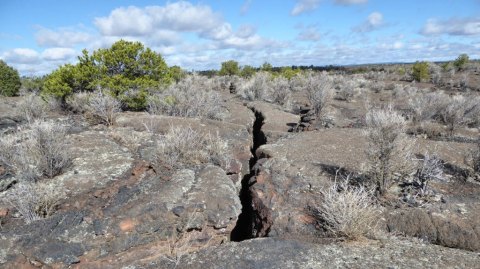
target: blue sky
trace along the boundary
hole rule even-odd
[[[188,70],[218,69],[222,61],[234,59],[245,65],[259,66],[266,61],[276,65],[341,65],[369,63],[450,60],[462,53],[467,53],[472,58],[480,58],[480,0],[246,0],[234,1],[222,0],[182,1],[72,0],[68,1],[0,0],[0,58],[16,68],[24,75],[39,75],[47,73],[64,63],[74,63],[83,48],[90,50],[107,47],[117,40],[122,39],[140,41],[163,55],[169,65],[178,65]]]

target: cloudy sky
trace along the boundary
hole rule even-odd
[[[368,63],[449,60],[465,52],[472,58],[480,58],[480,0],[255,0],[151,1],[143,0],[132,1],[122,0],[56,0],[0,0],[0,58],[16,68],[24,75],[39,75],[47,73],[64,63],[74,63],[81,50],[86,47],[90,51],[103,47],[107,47],[120,38],[140,41],[163,55],[169,65],[178,65],[188,70],[218,69],[222,61],[234,59],[245,65],[259,66],[266,61],[276,66],[285,65],[340,65]]]

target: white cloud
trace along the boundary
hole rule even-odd
[[[337,4],[344,5],[346,5],[363,4],[368,2],[368,0],[335,0],[336,5]]]
[[[15,48],[2,54],[2,57],[6,62],[16,64],[31,64],[38,63],[40,59],[39,54],[38,52],[32,49],[26,48]]]
[[[49,48],[40,53],[32,49],[26,48],[17,48],[0,53],[0,58],[2,59],[19,71],[21,75],[43,75],[48,73],[57,68],[59,64],[63,64],[67,62],[73,62],[74,56],[79,55],[71,48]]]
[[[221,48],[234,48],[248,50],[258,49],[262,49],[269,46],[276,46],[275,42],[268,40],[264,39],[257,35],[254,35],[244,38],[235,35],[229,37],[222,41],[220,49]]]
[[[35,35],[37,44],[41,46],[48,47],[72,47],[78,44],[85,43],[90,41],[92,37],[90,34],[83,32],[75,31],[70,29],[62,28],[56,31],[51,29],[40,27]]]
[[[152,17],[143,9],[133,6],[129,6],[131,7],[125,8],[121,7],[113,10],[108,17],[96,18],[94,22],[97,27],[103,35],[110,36],[139,36],[148,34],[152,32],[154,28],[153,21]]]
[[[64,61],[70,59],[75,56],[77,55],[77,53],[74,49],[70,48],[49,48],[45,50],[44,50],[41,55],[42,59],[49,61]]]
[[[241,38],[247,38],[254,35],[256,31],[256,27],[252,25],[243,25],[239,27],[236,32],[236,35]]]
[[[317,9],[321,1],[322,0],[298,0],[296,1],[297,3],[296,4],[291,11],[291,15],[296,16],[306,12],[311,11]]]
[[[200,4],[194,5],[188,2],[180,1],[182,2],[168,3],[164,6],[150,6],[143,8],[132,6],[125,8],[119,8],[115,9],[106,17],[96,18],[94,22],[100,33],[103,35],[102,40],[94,43],[100,43],[102,47],[111,43],[112,37],[141,41],[148,46],[155,46],[161,48],[183,43],[182,36],[189,34],[196,34],[198,38],[213,42],[212,45],[219,49],[226,49],[230,48],[243,49],[261,48],[271,43],[267,40],[257,35],[255,27],[250,25],[242,25],[235,31],[230,23],[226,22],[219,13],[214,12],[209,6]]]
[[[148,40],[142,41],[145,43],[148,41],[149,45],[154,45],[152,46],[161,45],[171,45],[181,43],[181,38],[179,34],[173,31],[167,30],[157,30],[147,37]]]
[[[400,41],[396,41],[392,43],[383,43],[379,45],[379,48],[390,50],[398,50],[404,48],[404,43]]]
[[[413,43],[415,44],[411,44],[409,47],[409,49],[414,50],[419,50],[424,48],[425,46],[424,44],[418,43]]]
[[[229,37],[233,34],[233,31],[231,25],[227,23],[224,23],[208,32],[205,33],[201,35],[203,37],[215,40],[221,40],[225,39]]]
[[[379,12],[372,12],[363,23],[353,28],[352,30],[356,32],[369,32],[377,29],[384,25],[384,20],[383,16],[384,15]]]
[[[420,32],[424,35],[441,35],[443,34],[457,36],[465,36],[480,35],[480,19],[476,18],[467,18],[459,19],[455,18],[453,19],[445,20],[441,20],[429,19]]]
[[[164,6],[150,6],[143,8],[132,6],[125,8],[121,7],[113,10],[108,17],[104,17],[96,18],[94,23],[102,34],[108,36],[143,36],[148,35],[157,30],[167,30],[185,32],[192,32],[201,33],[210,31],[224,22],[220,15],[212,11],[210,7],[205,5],[194,5],[188,2],[182,2],[169,3]]]

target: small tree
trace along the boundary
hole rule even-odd
[[[46,98],[47,96],[56,98],[64,102],[66,97],[74,93],[74,76],[73,74],[75,66],[68,64],[62,66],[55,70],[46,77],[44,85],[43,84],[42,95]]]
[[[219,75],[224,76],[229,76],[238,75],[240,72],[240,70],[238,62],[233,60],[229,60],[221,63],[221,68],[219,72]]]
[[[261,67],[261,69],[260,67],[261,71],[270,72],[273,70],[273,66],[269,63],[268,62],[264,62]]]
[[[428,81],[430,78],[429,70],[429,66],[427,62],[418,62],[418,61],[413,65],[412,70],[412,75],[414,79],[415,80],[420,82],[421,81]]]
[[[249,65],[245,65],[244,67],[243,65],[241,72],[241,76],[245,78],[249,78],[253,76],[256,72],[255,68]]]
[[[469,56],[466,54],[460,54],[453,63],[454,66],[459,70],[460,70],[464,69],[466,65],[469,61]]]
[[[282,76],[289,80],[296,76],[299,72],[301,70],[297,69],[293,69],[292,67],[282,67],[280,73]]]
[[[187,73],[183,70],[182,69],[181,67],[177,66],[171,66],[169,69],[170,76],[171,76],[173,80],[177,83],[182,79],[186,77]]]
[[[21,85],[21,81],[17,70],[16,70],[12,67],[8,66],[4,61],[0,60],[0,95],[7,96],[13,96],[18,94],[18,90],[20,89]]]
[[[95,50],[91,55],[83,49],[82,56],[78,57],[79,63],[75,65],[68,64],[60,67],[47,76],[43,87],[42,94],[48,96],[52,96],[59,99],[65,103],[66,97],[74,93],[85,91],[94,91],[100,86],[103,88],[108,88],[116,98],[120,99],[129,109],[140,110],[146,108],[146,90],[164,85],[169,85],[172,81],[172,70],[169,69],[162,56],[149,48],[145,48],[142,43],[119,40],[109,48]]]

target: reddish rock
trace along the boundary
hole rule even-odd
[[[6,217],[9,213],[9,209],[7,208],[0,208],[0,217]]]
[[[129,232],[133,231],[135,227],[137,224],[136,220],[132,219],[129,218],[129,219],[122,220],[119,224],[119,227],[122,232]]]

